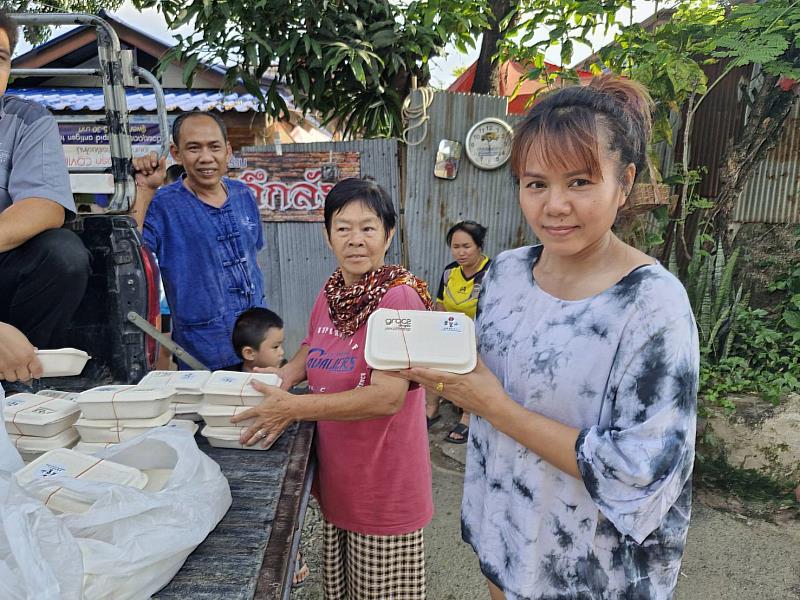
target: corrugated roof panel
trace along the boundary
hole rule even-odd
[[[168,111],[210,110],[246,112],[260,110],[258,100],[252,94],[224,93],[216,91],[165,90],[165,97]],[[70,110],[75,111],[101,111],[105,105],[101,88],[10,88],[7,93],[28,99],[39,103],[51,110],[58,111]],[[147,90],[126,90],[127,103],[130,111],[142,110],[155,112],[156,106],[154,92]]]

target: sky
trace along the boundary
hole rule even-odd
[[[167,43],[172,43],[174,38],[162,16],[154,8],[138,12],[128,0],[114,14],[127,23]],[[454,71],[459,68],[467,67],[478,58],[479,40],[476,49],[466,54],[461,53],[453,47],[447,48],[445,56],[431,61],[432,83],[434,87],[445,88],[455,80]],[[606,36],[600,34],[589,36],[593,44],[592,48],[576,45],[573,62],[578,62],[613,39],[613,32]],[[634,21],[640,21],[651,15],[654,9],[654,0],[634,0]],[[546,55],[548,61],[558,64],[560,60],[558,46],[550,49]],[[21,40],[15,54],[19,55],[30,49],[30,45]],[[57,28],[55,35],[65,32],[69,28]],[[547,30],[543,29],[540,37],[544,38],[547,34]],[[184,27],[181,32],[191,32],[190,28]],[[661,1],[662,6],[667,3]]]

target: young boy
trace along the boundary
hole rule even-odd
[[[283,344],[284,340],[283,321],[277,314],[267,308],[255,307],[245,311],[237,318],[232,335],[232,341],[235,352],[243,360],[241,370],[245,372],[253,372],[254,368],[280,367],[284,358],[284,351]],[[299,587],[310,574],[310,570],[302,554],[298,552],[295,563],[295,571],[293,579],[293,587]]]
[[[232,341],[235,352],[242,360],[242,372],[253,372],[254,368],[280,367],[284,357],[283,344],[284,340],[283,321],[277,314],[267,308],[255,307],[243,312],[237,319],[233,330]]]

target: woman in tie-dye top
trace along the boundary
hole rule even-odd
[[[646,600],[671,598],[677,581],[690,516],[699,354],[696,328],[689,302],[679,281],[653,259],[620,241],[611,230],[618,210],[624,205],[636,178],[646,166],[651,103],[645,89],[633,82],[605,76],[584,87],[566,88],[543,97],[516,131],[511,166],[519,181],[521,210],[542,244],[499,254],[485,277],[478,307],[477,332],[481,361],[473,373],[461,376],[416,368],[400,375],[416,380],[475,414],[470,433],[462,512],[462,536],[476,551],[493,600],[553,599]]]

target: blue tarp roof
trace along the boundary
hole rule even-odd
[[[250,94],[224,93],[212,90],[164,90],[168,111],[211,110],[227,111],[234,110],[238,112],[259,111],[258,100]],[[99,88],[8,88],[7,94],[19,96],[39,103],[54,111],[102,111],[104,107],[103,91]],[[128,110],[133,111],[137,110],[156,111],[156,105],[154,93],[148,90],[126,90]],[[289,107],[293,108],[289,100],[285,98]]]

